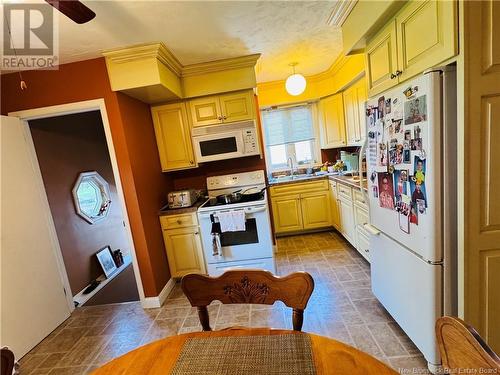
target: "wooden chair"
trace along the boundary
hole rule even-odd
[[[459,369],[476,369],[478,374],[483,373],[485,369],[492,369],[496,371],[489,373],[500,373],[500,359],[493,351],[483,340],[475,329],[460,319],[455,317],[445,316],[437,320],[435,328],[439,348],[442,360],[442,367],[450,373],[460,373]]]
[[[0,362],[1,370],[1,375],[12,375],[13,373],[14,368],[15,364],[15,359],[14,355],[12,351],[6,347],[5,347],[0,350],[1,352],[1,358]]]
[[[197,307],[200,321],[204,331],[211,331],[207,307],[212,301],[217,300],[224,304],[262,304],[271,305],[276,301],[281,301],[287,306],[293,308],[293,314],[292,321],[294,330],[301,331],[303,323],[303,313],[314,288],[314,281],[311,275],[305,272],[292,273],[284,277],[277,277],[268,271],[258,270],[235,270],[226,272],[218,277],[212,277],[196,274],[190,274],[183,277],[181,283],[182,289],[193,307]]]

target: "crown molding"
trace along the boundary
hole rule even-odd
[[[357,3],[357,0],[337,0],[327,20],[327,24],[330,26],[334,26],[338,27],[342,26],[346,19],[349,15],[352,10]]]
[[[210,73],[234,69],[247,68],[253,68],[256,64],[258,59],[260,58],[261,54],[252,54],[249,55],[232,58],[218,60],[194,64],[183,66],[181,76],[186,77]]]
[[[155,58],[179,76],[181,75],[182,69],[182,65],[168,48],[162,42],[153,43],[136,45],[124,48],[103,51],[102,54],[108,59],[115,63],[123,63],[150,58]]]

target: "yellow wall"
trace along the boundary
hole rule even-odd
[[[275,81],[262,83],[258,83],[257,87],[260,107],[266,107],[274,105],[281,105],[318,99],[335,93],[341,90],[355,79],[364,75],[364,54],[358,54],[350,56],[340,56],[327,71],[314,75],[306,77],[307,84],[306,89],[301,95],[293,96],[287,93],[285,89],[285,80]]]

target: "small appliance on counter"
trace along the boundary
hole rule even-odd
[[[347,172],[358,172],[359,170],[359,154],[357,153],[350,153],[345,151],[341,151],[340,154],[340,160],[344,163]]]
[[[200,191],[193,189],[184,190],[169,192],[167,196],[168,206],[169,209],[181,208],[188,207],[192,206],[198,199],[200,195]]]

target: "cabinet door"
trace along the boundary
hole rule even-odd
[[[167,171],[197,167],[194,156],[190,130],[185,103],[175,103],[166,105],[151,107],[152,114],[162,170]]]
[[[198,231],[198,227],[190,227],[188,228],[183,228],[163,231],[164,241],[169,265],[172,277],[181,277],[190,273],[205,273],[205,267],[200,236]]]
[[[368,238],[365,234],[361,232],[357,232],[357,243],[356,248],[361,255],[369,262],[370,262],[370,257],[369,240]]]
[[[396,73],[397,68],[396,25],[395,21],[392,21],[372,39],[368,43],[366,49],[366,64],[368,91],[369,98],[394,86],[398,83],[398,77],[391,78],[391,75]]]
[[[209,125],[218,124],[222,122],[222,117],[220,105],[219,96],[208,96],[195,99],[189,101],[189,105],[192,123],[193,127],[204,126]]]
[[[337,94],[320,100],[319,111],[321,143],[321,149],[340,147],[346,145],[343,98],[342,94]]]
[[[352,202],[340,198],[339,202],[340,213],[341,221],[342,233],[347,240],[354,246],[356,246],[356,242],[354,215],[353,206]]]
[[[426,69],[438,64],[457,54],[457,1],[443,1],[429,0],[427,1],[411,1],[396,17],[397,35],[398,68],[402,73],[398,80],[403,81],[421,73]]]
[[[272,200],[273,216],[275,229],[276,233],[280,233],[294,231],[298,231],[303,229],[302,215],[300,201],[300,196],[298,195],[293,195],[284,197],[274,198]]]
[[[221,113],[224,122],[232,122],[237,121],[250,120],[254,118],[254,108],[255,104],[254,101],[253,90],[247,90],[249,91],[221,95],[220,98]]]
[[[313,193],[301,193],[301,204],[303,225],[304,229],[313,229],[331,226],[330,209],[330,199],[329,192],[325,190],[325,191]]]
[[[357,118],[358,118],[356,132],[359,145],[363,144],[366,137],[366,107],[367,95],[366,80],[362,79],[356,83],[354,87],[356,92]]]
[[[330,204],[331,218],[332,224],[337,230],[341,231],[341,226],[340,219],[338,198],[336,188],[337,190],[336,183],[334,182],[330,182]]]
[[[358,141],[357,129],[359,129],[359,119],[356,92],[355,88],[352,86],[343,92],[343,97],[345,117],[346,131],[347,145],[356,145]]]

